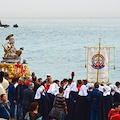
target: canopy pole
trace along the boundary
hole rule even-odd
[[[99,38],[99,48],[98,55],[98,59],[97,72],[97,83],[99,79],[99,71],[100,61],[99,63],[100,59],[100,52],[101,42],[101,38]]]

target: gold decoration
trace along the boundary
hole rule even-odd
[[[30,71],[26,65],[24,67],[24,72],[23,77],[27,78],[31,75],[30,72]]]
[[[8,66],[8,67],[7,71],[9,75],[10,78],[13,78],[15,73],[14,70],[14,66],[15,65],[11,64],[9,65]]]

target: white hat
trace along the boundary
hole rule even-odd
[[[109,86],[105,86],[103,87],[105,90],[105,92],[103,92],[103,96],[105,96],[110,95],[111,91],[111,88]]]
[[[20,77],[19,80],[24,81],[26,80],[22,77]]]
[[[51,74],[46,74],[46,76],[51,76]]]
[[[92,83],[87,83],[86,86],[88,89],[95,86],[94,85],[93,83]]]

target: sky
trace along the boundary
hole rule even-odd
[[[120,16],[120,0],[0,0],[0,18],[119,18]]]

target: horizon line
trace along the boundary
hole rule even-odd
[[[3,19],[120,19],[120,17],[1,17],[0,20]]]

